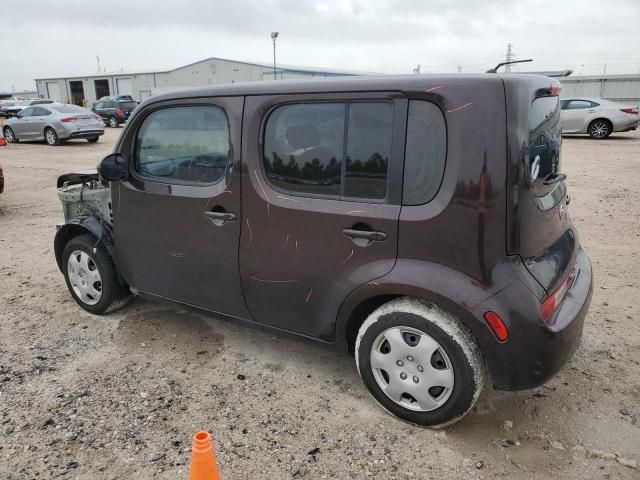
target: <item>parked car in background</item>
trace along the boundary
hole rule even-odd
[[[188,305],[265,329],[299,335],[354,353],[357,370],[372,396],[386,411],[419,425],[443,426],[461,419],[475,404],[486,380],[502,391],[534,388],[553,378],[578,347],[592,292],[592,268],[569,216],[566,176],[558,171],[561,136],[559,82],[548,77],[528,75],[413,76],[246,83],[163,94],[146,100],[131,117],[113,153],[102,160],[98,172],[60,176],[57,186],[66,216],[54,239],[55,258],[73,299],[88,312],[102,315],[124,304],[130,295]]]
[[[130,95],[112,95],[108,96],[105,96],[98,99],[97,101],[105,101],[109,100],[122,101],[134,101],[133,97]]]
[[[39,99],[33,99],[10,101],[11,105],[1,106],[0,109],[0,116],[7,118],[14,116],[23,109],[29,106],[45,104],[49,104],[56,103],[55,100],[38,98]]]
[[[92,108],[92,111],[101,117],[108,126],[112,128],[116,128],[126,122],[131,114],[139,104],[132,100],[130,96],[121,96],[114,98],[110,98],[106,100],[100,100],[95,103]],[[130,99],[123,99],[119,100],[115,98],[122,98],[127,97]]]
[[[5,120],[3,128],[3,134],[8,143],[16,143],[22,140],[45,140],[48,145],[59,145],[68,140],[80,138],[86,139],[91,143],[97,142],[100,136],[104,134],[104,123],[100,117],[79,106],[56,103],[30,106],[23,109],[16,116]]]
[[[622,104],[599,98],[581,98],[566,98],[561,100],[562,120],[562,129],[564,134],[587,134],[596,139],[604,139],[614,132],[624,132],[637,129],[640,120],[638,106]]]

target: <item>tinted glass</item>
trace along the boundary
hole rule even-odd
[[[573,100],[571,101],[570,101],[567,108],[570,109],[584,109],[589,108],[592,106],[592,102],[583,100]]]
[[[34,115],[35,111],[35,107],[29,107],[22,109],[19,113],[20,118],[29,117]]]
[[[60,113],[87,113],[87,110],[81,107],[74,105],[58,105],[54,106],[51,106],[52,109]]]
[[[560,172],[561,131],[560,112],[558,97],[542,97],[535,99],[531,107],[530,116],[529,162],[527,170],[531,170],[536,163],[539,167],[536,179],[530,182],[534,195],[540,197],[547,194],[556,185],[544,185],[545,178],[551,177]],[[527,174],[532,178],[529,172]]]
[[[119,102],[118,106],[123,109],[128,110],[126,111],[131,111],[135,109],[137,105],[137,103],[132,101],[126,101],[124,102]]]
[[[344,153],[345,115],[346,105],[339,103],[317,103],[292,105],[280,107],[271,114],[267,123],[264,138],[264,164],[267,177],[277,187],[295,192],[337,196],[341,194],[341,176]]]
[[[403,196],[403,205],[418,205],[426,203],[434,197],[439,189],[443,177],[446,157],[446,128],[442,113],[435,105],[425,101],[411,100],[409,104],[409,110],[405,154],[405,162]]]
[[[156,111],[147,116],[141,126],[136,139],[135,154],[136,169],[140,175],[175,181],[202,184],[214,183],[224,176],[229,160],[229,128],[226,116],[221,108],[210,106],[190,106],[169,108]]]
[[[36,107],[34,112],[33,115],[34,116],[45,116],[50,114],[50,112],[45,109],[40,107]]]
[[[348,197],[357,198],[382,199],[386,197],[387,185],[387,173],[389,161],[391,154],[393,118],[393,104],[384,102],[361,102],[350,104],[348,112],[347,145],[347,156],[344,195]]]
[[[94,108],[97,109],[102,109],[104,106],[104,102],[98,102],[96,103]]]

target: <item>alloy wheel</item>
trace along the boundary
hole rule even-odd
[[[117,120],[113,117],[112,116],[109,120],[109,126],[112,128],[117,128],[118,124],[117,125]]]
[[[102,279],[96,264],[90,256],[85,252],[81,250],[74,250],[68,258],[67,267],[67,274],[71,287],[78,298],[83,302],[89,305],[94,305],[98,303],[102,296]]]
[[[48,129],[46,133],[46,140],[49,145],[55,145],[57,140],[55,132],[51,129]]]
[[[370,362],[375,380],[380,388],[389,398],[402,407],[419,412],[433,411],[445,404],[451,395],[454,384],[454,371],[450,360],[444,348],[431,336],[415,328],[399,326],[390,328],[379,334],[373,344],[370,355]]]
[[[14,136],[13,132],[10,128],[6,128],[3,133],[4,137],[8,143],[13,143],[14,139],[15,139]]]
[[[590,130],[591,135],[595,138],[603,138],[609,135],[609,124],[603,121],[598,121],[593,123]]]

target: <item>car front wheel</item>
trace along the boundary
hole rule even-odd
[[[17,143],[20,141],[19,140],[15,135],[13,131],[10,127],[5,127],[3,131],[3,135],[5,139],[8,143]]]
[[[437,428],[456,422],[472,408],[480,394],[485,380],[485,368],[481,353],[471,334],[453,317],[433,304],[406,297],[394,300],[380,307],[371,314],[360,328],[356,342],[356,362],[359,373],[367,389],[380,406],[390,413],[410,423]]]
[[[102,245],[91,234],[84,234],[71,239],[64,248],[62,262],[65,279],[69,290],[74,299],[82,308],[91,313],[101,315],[120,307],[125,303],[129,296],[127,290],[119,281],[113,261]]]

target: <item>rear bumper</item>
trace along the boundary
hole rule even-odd
[[[104,134],[104,130],[93,128],[95,129],[80,130],[76,130],[69,132],[65,132],[66,136],[61,138],[67,139],[86,138],[90,138],[98,136],[102,136]]]
[[[614,128],[614,132],[624,132],[634,130],[638,128],[639,119],[637,117],[633,117],[629,116],[620,117],[616,117],[612,119],[613,126]]]
[[[509,332],[509,338],[501,343],[496,339],[492,342],[483,342],[483,349],[489,368],[494,388],[513,391],[534,388],[543,384],[555,375],[571,358],[577,349],[581,340],[585,316],[589,309],[592,292],[592,268],[586,253],[580,248],[576,258],[577,278],[548,325],[542,322],[539,311],[540,305],[539,299],[521,282],[517,281],[473,310],[479,320],[486,311],[494,311],[504,320]]]

